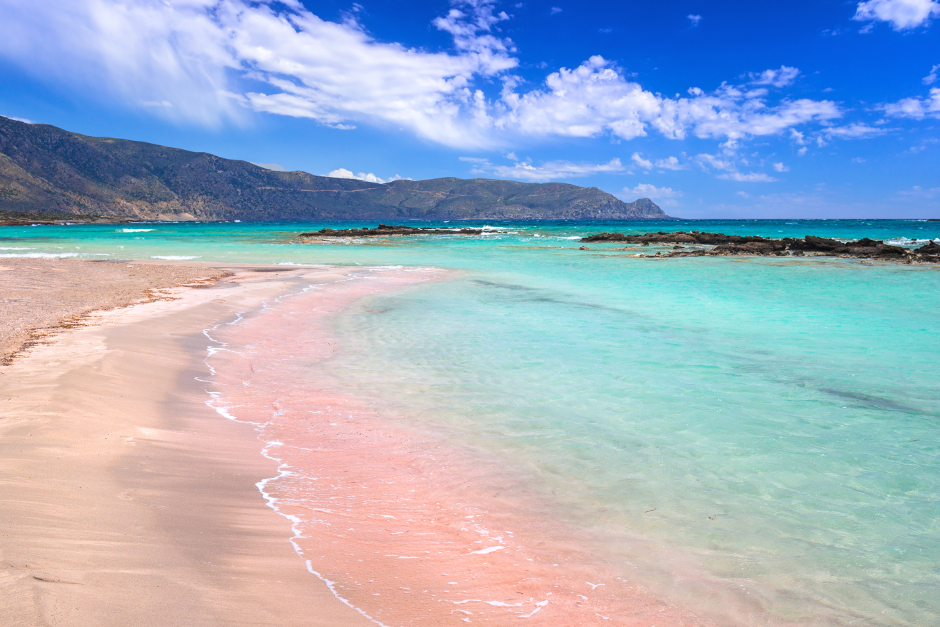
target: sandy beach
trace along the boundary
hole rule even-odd
[[[327,320],[363,296],[440,278],[438,271],[353,268],[216,267],[78,263],[64,267],[73,289],[59,285],[65,319],[48,313],[30,332],[35,339],[0,374],[0,625],[288,625],[449,624],[475,617],[483,621],[529,619],[529,624],[617,624],[702,625],[711,623],[661,601],[596,566],[593,558],[571,547],[568,531],[550,520],[531,519],[536,503],[516,515],[500,493],[516,480],[497,479],[495,495],[463,485],[468,473],[498,477],[500,473],[438,440],[383,422],[382,414],[334,391],[337,382],[298,379],[293,364],[329,360],[336,349]],[[42,263],[6,271],[16,285],[41,282]],[[50,309],[50,301],[26,296],[18,300],[20,319],[30,319],[30,308]],[[111,290],[97,273],[101,266],[116,276]],[[225,327],[244,313],[256,322]],[[207,347],[226,347],[207,361]],[[61,282],[53,261],[48,275]]]
[[[196,377],[206,374],[204,329],[272,297],[299,275],[340,275],[333,271],[300,269],[261,273],[235,268],[235,276],[205,289],[172,289],[173,299],[148,299],[147,291],[195,281],[211,282],[228,270],[151,264],[145,271],[119,264],[16,260],[0,276],[6,302],[2,322],[10,329],[12,318],[38,321],[31,329],[51,328],[80,313],[86,324],[35,345],[0,372],[0,625],[364,625],[372,623],[336,600],[323,583],[309,575],[289,544],[290,524],[266,507],[254,483],[277,472],[274,463],[260,456],[252,427],[223,419],[207,405]],[[48,277],[68,276],[72,291],[62,281],[55,290],[38,286],[37,271]],[[88,314],[89,309],[113,307],[137,300],[153,301],[135,307]],[[45,315],[50,300],[63,305],[60,313]],[[17,286],[20,301],[11,307],[12,284]]]

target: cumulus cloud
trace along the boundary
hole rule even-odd
[[[895,117],[918,119],[919,120],[929,117],[940,118],[940,88],[931,88],[928,98],[909,98],[903,99],[895,103],[891,103],[884,106],[883,109],[887,115]]]
[[[251,112],[307,118],[338,129],[351,129],[363,124],[402,130],[444,145],[474,148],[494,148],[520,138],[609,136],[628,140],[655,131],[666,137],[734,140],[778,134],[801,125],[829,122],[842,114],[833,101],[804,99],[769,101],[766,89],[742,89],[725,83],[712,93],[693,87],[686,97],[669,98],[643,88],[602,56],[593,56],[576,68],[561,68],[531,86],[513,73],[519,64],[513,42],[500,34],[499,25],[511,17],[495,8],[495,0],[454,0],[447,14],[432,21],[433,26],[453,37],[452,51],[434,52],[376,40],[351,12],[338,22],[321,19],[296,0],[44,0],[7,0],[0,5],[0,56],[51,82],[82,87],[99,97],[146,109],[173,121],[211,127],[247,123]],[[754,75],[758,85],[786,86],[795,78],[796,69],[784,67]],[[487,97],[480,86],[496,79],[503,88]]]
[[[856,13],[853,19],[859,21],[874,22],[878,21],[887,22],[896,30],[905,30],[915,28],[928,23],[933,16],[940,15],[940,3],[933,0],[868,0],[858,4]]]
[[[620,160],[616,158],[606,163],[595,164],[589,163],[575,163],[567,161],[553,161],[537,166],[528,161],[518,162],[510,166],[492,164],[487,160],[482,160],[467,158],[460,159],[473,162],[477,164],[472,171],[475,174],[486,174],[504,178],[537,181],[545,181],[588,176],[601,173],[619,173],[626,170]]]
[[[647,135],[647,126],[670,138],[683,139],[690,135],[702,138],[742,139],[751,136],[774,135],[801,124],[826,121],[840,117],[842,113],[834,102],[803,99],[783,102],[774,107],[761,98],[748,98],[743,90],[724,84],[715,92],[707,93],[699,88],[689,89],[690,97],[666,98],[643,89],[639,84],[627,80],[615,67],[602,57],[594,56],[574,70],[564,68],[549,75],[543,88],[520,94],[514,91],[515,84],[511,82],[504,88],[500,104],[505,110],[494,122],[494,127],[534,135],[556,135],[576,137],[592,137],[607,133],[621,139],[631,139]]]
[[[325,176],[329,177],[360,180],[366,182],[382,184],[386,183],[386,180],[380,178],[371,173],[366,173],[362,172],[355,174],[351,171],[344,168],[340,168],[330,172]],[[402,177],[396,177],[392,180],[400,179]]]
[[[800,73],[797,68],[793,67],[782,66],[778,69],[769,69],[758,74],[750,73],[751,84],[760,85],[769,85],[780,88],[793,84]]]
[[[702,19],[702,15],[690,14],[687,17],[690,21],[692,27],[698,26]]]
[[[782,173],[790,170],[790,168],[781,162],[780,162],[772,164],[775,170],[776,171]]]

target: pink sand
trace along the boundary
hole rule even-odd
[[[519,477],[492,461],[395,420],[394,413],[338,390],[342,372],[332,372],[324,363],[342,349],[329,327],[330,318],[365,296],[447,277],[439,270],[372,269],[271,303],[261,312],[211,333],[228,347],[212,355],[214,406],[241,421],[256,423],[265,454],[281,463],[281,475],[258,484],[271,507],[294,522],[294,547],[312,573],[325,580],[337,596],[379,624],[391,626],[486,622],[502,625],[521,618],[531,625],[640,625],[661,627],[714,624],[686,609],[669,605],[608,570],[602,557],[576,541],[563,522],[532,514],[546,509],[520,495]],[[313,380],[310,369],[317,366],[317,373],[332,373]]]

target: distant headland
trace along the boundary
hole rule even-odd
[[[0,213],[0,221],[62,220],[93,221],[160,220],[231,220],[254,221],[295,220],[650,220],[670,218],[649,198],[626,203],[595,187],[585,188],[563,183],[534,184],[503,180],[444,178],[420,181],[400,180],[382,184],[266,169],[248,162],[129,140],[87,137],[48,125],[28,124],[0,116]]]

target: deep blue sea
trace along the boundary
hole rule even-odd
[[[465,446],[481,448],[557,496],[557,506],[609,556],[663,597],[690,605],[715,603],[712,593],[674,574],[694,568],[697,578],[750,597],[765,617],[752,624],[919,626],[940,625],[940,267],[822,258],[641,258],[613,243],[579,250],[581,236],[604,231],[696,230],[773,237],[816,235],[843,239],[874,238],[909,246],[940,239],[940,221],[731,221],[615,223],[489,223],[482,237],[432,236],[301,244],[295,234],[325,227],[376,226],[372,223],[137,224],[6,227],[0,231],[0,266],[4,257],[55,257],[440,267],[462,270],[449,279],[370,297],[333,321],[346,349],[334,362],[351,388],[399,408],[413,421]],[[413,225],[484,226],[470,223]]]

